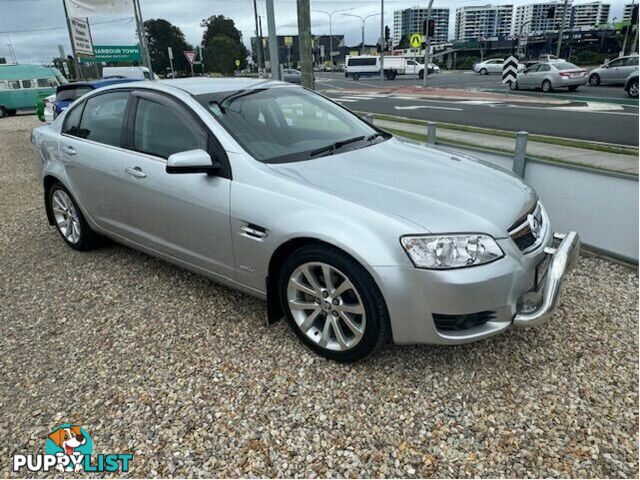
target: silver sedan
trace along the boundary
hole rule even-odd
[[[543,62],[532,65],[524,71],[518,73],[516,82],[510,84],[512,89],[540,89],[546,93],[551,92],[555,89],[562,88],[566,88],[570,91],[575,91],[580,86],[587,84],[587,71],[575,65],[568,62],[561,61],[551,63]]]
[[[535,325],[546,321],[555,309],[562,283],[579,250],[578,234],[554,235],[548,217],[535,192],[511,173],[487,166],[465,156],[396,139],[324,97],[291,84],[263,80],[203,78],[150,82],[102,88],[80,98],[50,125],[34,129],[32,136],[44,194],[47,218],[70,248],[89,251],[105,236],[266,300],[269,323],[285,317],[300,339],[319,354],[340,361],[356,361],[386,342],[454,344],[484,339],[515,326]]]

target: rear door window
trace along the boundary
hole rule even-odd
[[[108,145],[119,147],[121,146],[122,129],[125,111],[130,92],[111,92],[94,96],[90,98],[85,102],[85,106],[80,125],[78,136],[90,140]]]
[[[68,112],[66,116],[62,130],[62,133],[73,136],[79,136],[79,128],[84,104],[80,104]]]
[[[66,88],[58,90],[56,94],[56,101],[74,101],[90,91],[93,90],[91,86],[76,86],[72,88]]]

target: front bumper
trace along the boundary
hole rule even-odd
[[[392,335],[395,343],[457,344],[477,341],[500,333],[514,326],[532,326],[540,324],[549,319],[557,306],[565,276],[575,264],[579,253],[580,245],[578,234],[574,232],[564,235],[552,233],[548,228],[538,249],[524,255],[510,238],[498,241],[506,255],[499,260],[482,266],[442,271],[418,269],[411,267],[377,267],[373,273],[385,299],[391,320]],[[468,328],[453,330],[444,330],[437,326],[436,316],[470,315],[490,311],[493,317],[481,324]],[[548,260],[547,275],[540,281],[537,277],[538,265]]]
[[[561,234],[554,234],[554,238],[562,242],[555,248],[547,247],[544,252],[553,256],[546,276],[543,291],[542,301],[537,309],[533,311],[524,313],[517,313],[513,321],[513,325],[519,327],[534,326],[546,322],[551,316],[555,310],[558,304],[565,276],[576,264],[580,248],[580,240],[577,232],[571,232],[565,235]]]

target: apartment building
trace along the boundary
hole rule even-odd
[[[571,9],[571,26],[575,28],[580,27],[593,27],[608,23],[611,5],[600,1],[595,1],[587,3],[574,4]]]
[[[407,37],[413,33],[418,33],[422,32],[423,21],[427,18],[427,8],[413,7],[394,11],[393,34],[393,46],[399,45],[403,37]],[[431,8],[431,17],[435,22],[434,43],[446,43],[448,39],[449,22],[450,10],[445,8]]]
[[[638,1],[634,1],[636,2],[627,3],[624,5],[623,16],[622,21],[629,22],[631,21],[631,15],[633,7],[638,5]]]
[[[556,30],[564,18],[564,27],[569,28],[571,20],[571,2],[568,1],[567,14],[564,13],[564,2],[549,1],[551,2],[535,3],[520,5],[515,8],[512,33],[516,34],[523,33],[542,32]]]
[[[457,40],[462,41],[474,40],[480,37],[496,37],[509,35],[512,31],[513,21],[513,5],[501,5],[497,6],[487,5],[482,6],[465,6],[456,9],[455,30],[455,36]]]

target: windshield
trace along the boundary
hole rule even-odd
[[[196,99],[205,106],[242,147],[258,160],[268,163],[275,163],[305,160],[348,150],[365,147],[388,138],[387,134],[382,135],[375,129],[352,113],[319,95],[301,88],[275,87],[276,88],[244,90],[196,96]]]
[[[86,93],[92,90],[92,87],[88,86],[76,86],[69,88],[60,88],[56,94],[56,101],[74,101]]]

